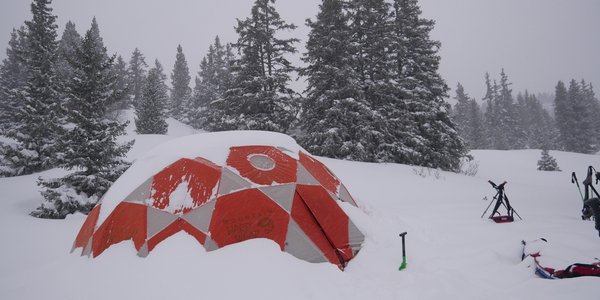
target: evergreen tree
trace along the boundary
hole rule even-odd
[[[520,149],[524,147],[524,133],[519,124],[519,118],[517,106],[512,95],[512,91],[509,87],[508,77],[502,68],[501,74],[500,87],[500,100],[501,106],[506,113],[502,113],[504,117],[503,127],[505,132],[508,133],[506,139],[508,141],[509,149]]]
[[[573,79],[570,82],[567,95],[571,104],[575,118],[573,119],[574,129],[572,133],[574,136],[573,141],[575,145],[572,151],[583,153],[594,153],[598,151],[597,128],[594,126],[597,124],[595,119],[598,115],[597,107],[592,95],[590,98],[590,95],[587,84],[583,80],[579,83]]]
[[[164,75],[163,68],[157,59],[155,62],[155,67],[149,70],[144,87],[141,99],[136,107],[136,120],[135,118],[136,132],[139,134],[167,134],[168,125],[166,122],[166,106],[168,99],[167,92],[168,88],[165,83],[166,75]]]
[[[132,103],[135,108],[142,96],[142,91],[145,81],[147,64],[146,64],[144,56],[138,48],[135,48],[131,56],[129,63],[129,85],[132,98]]]
[[[527,148],[542,149],[547,149],[555,147],[555,136],[558,134],[555,128],[553,120],[538,100],[535,95],[531,95],[526,91],[524,95],[520,94],[517,97],[517,101],[520,113],[520,126],[524,133],[524,137],[523,146]]]
[[[554,104],[556,124],[560,134],[560,142],[562,146],[561,149],[568,151],[575,151],[576,143],[575,126],[574,122],[576,117],[572,103],[570,103],[570,98],[568,97],[567,90],[563,82],[559,81],[555,89],[555,97]]]
[[[303,59],[309,65],[300,73],[307,77],[308,85],[306,98],[302,105],[302,114],[300,126],[304,133],[299,138],[299,143],[313,154],[330,157],[355,160],[373,160],[373,154],[367,152],[366,132],[372,120],[376,115],[366,103],[363,92],[358,85],[359,79],[358,74],[353,67],[354,54],[356,50],[350,38],[349,15],[344,9],[344,2],[339,0],[324,0],[320,6],[320,10],[315,21],[308,20],[307,24],[311,29],[306,46],[307,52]]]
[[[361,125],[366,127],[359,134],[359,145],[365,147],[365,151],[373,154],[369,156],[361,155],[361,160],[391,162],[416,163],[411,157],[414,147],[407,145],[407,141],[416,140],[409,137],[414,133],[412,122],[407,113],[404,101],[399,93],[398,81],[396,77],[394,59],[391,55],[390,50],[394,45],[394,41],[399,41],[402,37],[393,35],[392,17],[390,4],[382,0],[359,0],[350,2],[349,12],[350,16],[350,28],[352,33],[354,45],[351,49],[355,52],[353,61],[354,69],[358,76],[357,84],[361,91],[360,97],[356,99],[359,103],[355,107],[362,107],[364,117],[371,116]]]
[[[485,148],[492,149],[496,149],[495,140],[496,135],[497,137],[498,125],[497,102],[496,100],[498,97],[498,85],[494,80],[493,85],[488,72],[485,75],[486,93],[482,100],[486,105],[485,109],[484,118],[485,129],[486,135],[485,144]]]
[[[239,36],[238,42],[234,45],[242,56],[235,62],[235,77],[232,88],[227,92],[227,96],[223,104],[226,108],[221,122],[226,128],[235,129],[245,129],[266,130],[280,132],[286,132],[296,118],[297,104],[297,96],[288,86],[291,74],[295,69],[285,55],[296,53],[294,45],[299,39],[292,38],[286,39],[278,38],[283,31],[292,30],[297,27],[282,20],[274,5],[275,0],[256,0],[251,10],[251,16],[243,20],[238,20],[238,24],[235,29]]]
[[[580,83],[572,79],[567,90],[563,82],[559,81],[556,88],[555,99],[555,115],[557,127],[560,133],[560,141],[563,150],[582,153],[596,153],[600,147],[598,137],[600,128],[597,116],[600,111],[600,104],[594,95],[592,87],[583,80]]]
[[[19,30],[13,29],[6,53],[6,57],[0,66],[0,135],[9,130],[15,128],[20,121],[17,116],[17,112],[21,104],[19,92],[23,89],[26,81],[26,66],[24,62],[24,53],[26,45],[25,36],[25,28],[22,26]]]
[[[171,77],[172,89],[170,103],[170,113],[172,117],[178,120],[184,120],[185,112],[185,108],[191,97],[191,89],[189,86],[191,78],[189,74],[189,69],[181,45],[178,45],[177,50],[176,59]]]
[[[453,98],[457,101],[452,112],[453,120],[455,123],[460,136],[462,137],[465,142],[467,147],[471,147],[471,144],[469,140],[468,133],[470,130],[470,119],[471,100],[465,92],[463,86],[458,82],[456,90],[456,96]]]
[[[519,112],[512,95],[512,91],[509,87],[511,83],[508,82],[508,77],[502,68],[501,74],[500,85],[494,80],[493,86],[490,82],[489,76],[486,72],[486,81],[487,91],[484,100],[487,104],[485,116],[486,122],[488,141],[488,147],[492,149],[505,150],[523,148],[524,134],[519,125]]]
[[[113,86],[114,90],[113,94],[109,102],[107,103],[109,107],[108,106],[107,112],[109,115],[114,113],[119,110],[127,109],[130,103],[129,103],[131,96],[131,92],[129,84],[129,74],[126,62],[123,59],[119,54],[116,59],[116,61],[112,66],[111,71],[111,75],[115,78],[115,82]]]
[[[91,26],[70,61],[73,68],[73,79],[69,82],[67,99],[70,109],[67,115],[68,127],[61,141],[64,155],[61,166],[66,169],[76,171],[62,178],[47,180],[41,180],[37,183],[45,188],[42,193],[45,200],[39,208],[31,213],[33,216],[45,218],[63,218],[68,214],[78,211],[85,213],[89,212],[110,186],[125,170],[129,164],[122,159],[131,146],[132,142],[122,145],[117,144],[116,138],[124,133],[126,124],[106,120],[106,110],[115,90],[114,86],[116,79],[111,71],[114,56],[109,58],[103,44],[95,17]]]
[[[561,171],[554,157],[552,157],[547,149],[543,149],[541,153],[541,157],[539,161],[538,159],[537,166],[538,164],[537,170],[544,171]]]
[[[471,149],[481,149],[484,145],[485,135],[482,112],[479,106],[475,99],[470,98],[466,93],[463,86],[458,82],[455,98],[457,102],[454,107],[453,112],[452,110],[453,120],[457,127],[459,134],[465,142],[465,146]]]
[[[486,144],[485,125],[482,112],[479,105],[475,99],[471,99],[469,102],[469,109],[468,114],[470,122],[470,131],[468,134],[469,138],[468,139],[469,147],[472,149],[484,149]]]
[[[395,62],[400,99],[402,99],[412,122],[407,129],[414,127],[415,133],[408,135],[403,144],[412,145],[419,156],[414,158],[414,163],[419,165],[447,170],[455,170],[459,168],[460,159],[467,153],[463,142],[456,131],[455,126],[448,114],[449,106],[444,99],[447,95],[448,88],[438,71],[440,58],[437,53],[440,46],[439,42],[430,39],[430,33],[434,26],[434,21],[426,19],[420,17],[421,13],[417,0],[394,0],[396,42],[391,48],[396,53]]]
[[[196,78],[192,101],[190,103],[188,117],[189,123],[196,128],[202,128],[212,131],[226,130],[228,125],[223,122],[224,115],[227,110],[227,104],[224,100],[226,93],[232,86],[233,78],[233,72],[231,66],[234,61],[234,57],[229,44],[223,46],[217,36],[213,45],[209,47],[207,55],[203,59],[200,65],[200,69]]]
[[[51,0],[34,0],[31,5],[32,20],[26,22],[26,41],[23,53],[23,64],[26,65],[25,82],[23,86],[17,93],[19,105],[13,116],[20,122],[5,134],[14,140],[16,144],[4,145],[2,149],[4,167],[2,172],[8,175],[18,175],[36,172],[55,166],[57,162],[56,158],[61,156],[57,151],[57,145],[58,137],[61,133],[61,124],[64,119],[59,91],[59,81],[55,67],[57,50],[56,16],[52,15]]]
[[[76,50],[79,46],[81,42],[81,36],[77,31],[74,22],[68,21],[66,25],[60,41],[59,42],[57,52],[56,72],[59,74],[60,81],[63,86],[63,94],[68,93],[64,89],[67,84],[73,77],[74,73],[72,65],[70,64],[68,60],[73,58]]]

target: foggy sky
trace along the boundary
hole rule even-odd
[[[460,81],[471,96],[481,99],[485,92],[484,75],[488,71],[491,77],[499,79],[500,69],[504,68],[512,83],[513,95],[526,89],[533,93],[544,92],[552,93],[558,80],[585,79],[594,85],[596,94],[600,95],[600,0],[420,0],[423,16],[437,22],[431,38],[442,41],[440,73],[453,90]],[[162,63],[166,72],[170,73],[174,64],[177,45],[182,45],[193,78],[198,70],[198,65],[217,35],[225,42],[233,42],[238,38],[234,30],[236,18],[243,19],[249,15],[253,0],[101,0],[53,0],[54,14],[58,16],[59,39],[68,20],[74,21],[81,36],[89,28],[92,18],[96,17],[105,43],[110,53],[120,54],[127,62],[135,46],[140,48],[150,66],[156,58]],[[289,35],[302,39],[297,46],[301,54],[308,30],[304,25],[305,18],[315,18],[321,0],[276,0],[276,8],[284,19],[300,27]],[[31,18],[29,0],[0,0],[0,59],[4,58],[12,27],[18,27]],[[297,82],[292,85],[297,90],[304,89],[305,83]]]

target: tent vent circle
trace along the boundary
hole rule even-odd
[[[264,171],[269,171],[274,169],[275,167],[275,162],[273,159],[266,155],[262,154],[253,154],[247,157],[252,166],[259,170]]]

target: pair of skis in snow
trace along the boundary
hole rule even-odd
[[[514,209],[510,204],[509,200],[504,190],[504,187],[507,182],[505,180],[502,184],[497,185],[489,179],[488,181],[497,192],[493,199],[488,206],[481,216],[481,219],[485,215],[495,200],[495,205],[493,210],[489,217],[492,220],[497,223],[503,223],[510,222],[514,221],[514,215],[515,215],[522,220],[520,216]],[[501,215],[498,210],[502,204],[507,210],[507,215]]]
[[[594,258],[595,262],[589,263],[572,263],[563,269],[559,269],[555,266],[550,265],[545,260],[545,249],[550,246],[546,238],[542,238],[531,241],[522,240],[522,255],[521,259],[524,260],[529,257],[531,257],[532,264],[535,269],[535,274],[542,278],[549,279],[561,279],[588,276],[600,277],[600,259]]]

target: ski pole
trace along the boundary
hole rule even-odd
[[[408,232],[404,232],[400,234],[400,237],[402,237],[402,262],[399,268],[399,270],[403,270],[405,269],[407,265],[406,261],[405,244],[405,237],[407,233]]]
[[[583,202],[584,198],[579,185],[575,172],[572,172],[572,175],[571,182],[576,184],[579,192],[580,193],[580,197],[581,197]]]
[[[483,213],[480,218],[484,218],[483,217],[487,212],[490,207],[494,201],[495,199],[496,201],[496,197],[494,195],[494,197],[486,209]]]

